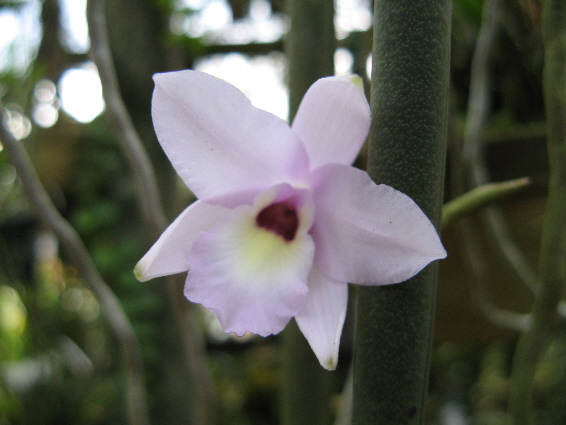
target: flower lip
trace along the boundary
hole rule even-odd
[[[254,198],[253,206],[255,211],[253,220],[256,227],[260,228],[280,237],[287,243],[292,243],[298,238],[304,234],[309,232],[314,222],[314,205],[310,188],[296,187],[288,183],[280,183],[262,192]]]
[[[286,202],[276,202],[278,203],[273,203],[262,209],[256,217],[256,223],[258,227],[264,228],[282,237],[287,242],[291,242],[294,238],[299,225],[299,221],[297,213],[294,207]]]

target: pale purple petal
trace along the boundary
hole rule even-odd
[[[371,119],[369,106],[364,94],[362,82],[359,77],[353,75],[340,77],[328,77],[319,80],[312,85],[303,98],[293,123],[292,128],[306,147],[309,157],[311,170],[327,163],[339,163],[348,165],[352,164],[359,152],[368,134]]]
[[[335,370],[338,360],[340,339],[346,314],[348,297],[348,283],[334,280],[320,273],[314,266],[309,276],[309,292],[303,309],[295,316],[298,326],[306,338],[322,366],[329,370]]]
[[[376,185],[364,171],[338,164],[329,164],[318,169],[313,176],[316,217],[311,233],[316,243],[316,254],[315,261],[321,272],[337,280],[369,285],[381,285],[401,282],[415,275],[431,261],[445,257],[446,253],[433,225],[416,204],[406,195],[386,185]]]
[[[198,198],[204,200],[230,193],[253,189],[257,192],[283,181],[291,182],[295,179],[301,180],[308,168],[308,160],[303,147],[286,122],[267,112],[254,107],[242,92],[226,82],[204,73],[188,70],[154,75],[155,87],[152,103],[153,122],[158,139],[179,175]]]
[[[250,332],[263,336],[280,332],[292,317],[298,313],[303,305],[308,291],[307,280],[314,256],[314,244],[308,232],[310,225],[300,225],[293,240],[287,242],[282,237],[256,225],[256,214],[273,201],[280,201],[284,192],[289,189],[288,185],[266,191],[258,196],[253,206],[244,205],[234,209],[230,216],[214,227],[198,236],[193,246],[189,260],[190,269],[185,288],[185,294],[189,300],[200,303],[216,315],[225,332],[234,332],[239,335]],[[290,194],[296,197],[300,222],[312,221],[313,207],[309,192],[302,190]]]
[[[197,200],[182,212],[176,219],[165,231],[135,267],[134,273],[141,282],[154,278],[188,271],[188,259],[191,247],[199,232],[207,230],[214,224],[226,216],[230,210]]]

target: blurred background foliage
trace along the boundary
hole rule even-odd
[[[18,19],[26,35],[4,43],[0,65],[0,101],[8,111],[1,120],[27,147],[42,180],[62,214],[76,227],[106,281],[119,297],[141,343],[152,418],[158,424],[189,424],[190,394],[175,363],[178,341],[171,334],[162,282],[137,283],[131,270],[153,241],[138,210],[131,175],[103,114],[81,122],[62,107],[62,81],[69,69],[93,69],[88,56],[88,40],[79,41],[69,33],[69,2],[54,0],[0,0],[0,16]],[[125,424],[124,373],[116,343],[107,331],[98,302],[59,249],[56,238],[36,219],[23,194],[14,168],[0,148],[0,424]],[[507,407],[510,365],[519,327],[497,319],[497,312],[528,313],[533,296],[506,261],[484,220],[477,215],[449,226],[442,235],[450,257],[441,263],[435,331],[436,339],[430,387],[428,423],[443,425],[478,424],[510,424]],[[107,26],[123,98],[156,168],[166,210],[171,219],[194,198],[177,179],[154,136],[150,117],[151,75],[157,72],[201,66],[228,57],[256,64],[268,57],[275,73],[284,74],[283,40],[286,21],[283,0],[243,0],[188,2],[169,0],[108,0]],[[536,266],[548,176],[541,77],[543,60],[539,0],[499,0],[498,28],[491,42],[490,57],[489,119],[481,134],[484,142],[482,160],[492,182],[529,176],[533,184],[499,204],[513,244],[522,252],[524,261]],[[206,340],[207,362],[214,380],[216,424],[278,424],[279,337],[239,339],[221,335],[207,312],[194,311]],[[470,188],[461,157],[470,90],[471,65],[486,0],[454,0],[453,13],[451,107],[446,201]],[[535,378],[535,408],[541,412],[541,424],[557,424],[566,422],[566,332],[558,330]],[[371,30],[367,24],[337,26],[336,68],[341,72],[355,72],[367,78],[367,63],[371,47]],[[334,398],[329,409],[337,415],[351,355],[352,322],[348,320],[344,331],[339,368],[333,375]],[[229,14],[223,26],[200,30],[207,15]],[[465,247],[461,225],[472,229],[476,239],[475,254]],[[260,26],[269,20],[278,22],[270,36],[262,36]],[[481,282],[470,265],[470,254],[477,258],[482,269]],[[371,5],[361,1],[357,6],[370,15]],[[342,20],[354,12],[338,8]],[[364,152],[355,164],[364,168]],[[224,12],[210,6],[224,3]],[[256,13],[265,13],[260,23]]]

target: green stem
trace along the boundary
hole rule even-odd
[[[332,0],[287,0],[287,11],[291,21],[291,26],[285,41],[285,51],[288,63],[287,73],[289,84],[289,121],[291,122],[305,93],[312,84],[320,78],[334,74],[334,54],[336,47],[334,24],[334,4]]]
[[[281,379],[282,389],[281,424],[286,425],[327,425],[331,423],[331,381],[332,373],[322,368],[308,343],[302,334],[294,320],[286,326],[283,336],[283,371]]]
[[[471,190],[444,204],[442,208],[442,214],[441,229],[445,229],[450,224],[457,218],[478,210],[486,206],[499,201],[505,197],[522,189],[530,184],[530,178],[522,178],[501,182],[484,184]]]
[[[566,123],[564,119],[566,115],[566,76],[564,72],[566,68],[566,3],[562,0],[545,0],[543,4],[542,18],[543,38],[545,50],[545,61],[543,73],[543,84],[547,122],[547,138],[550,172],[547,209],[542,234],[539,263],[540,275],[540,285],[533,306],[531,317],[531,326],[520,337],[515,356],[512,372],[510,391],[510,410],[515,425],[525,425],[531,423],[531,395],[536,367],[542,354],[548,343],[548,339],[556,320],[556,311],[562,288],[566,282],[566,269],[563,262],[566,257],[566,184]]]
[[[451,1],[447,0],[375,0],[374,37],[371,102],[373,121],[370,135],[369,158],[369,173],[376,182],[388,184],[410,196],[436,225],[440,220],[444,173],[449,73]],[[362,287],[359,291],[354,364],[354,388],[353,425],[397,425],[422,423],[430,360],[435,294],[436,266],[432,265],[410,280],[400,284],[378,287]]]
[[[290,97],[290,107],[289,116],[292,120],[306,91],[317,79],[334,74],[334,64],[333,60],[336,42],[334,28],[334,5],[333,0],[314,1],[310,0],[287,0],[288,13],[291,19],[291,27],[284,44],[288,62],[288,74]],[[330,421],[330,383],[331,373],[323,369],[294,321],[292,321],[283,333],[283,356],[281,406],[281,425],[328,425]]]

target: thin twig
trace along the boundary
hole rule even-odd
[[[96,297],[103,308],[107,322],[112,332],[119,343],[127,374],[126,399],[129,421],[130,425],[149,425],[149,419],[141,357],[138,342],[130,323],[121,306],[117,297],[99,274],[81,239],[74,229],[63,217],[58,211],[42,185],[24,148],[4,126],[0,125],[0,138],[6,151],[20,178],[27,197],[40,217],[59,239],[80,274]]]
[[[455,219],[459,217],[476,211],[486,206],[498,201],[511,194],[525,187],[530,184],[530,178],[521,178],[513,180],[501,182],[484,184],[461,195],[443,205],[442,212],[441,229],[445,229]]]
[[[473,189],[455,200],[457,209],[462,209],[462,200],[464,209],[473,209],[491,202],[492,195],[485,196],[481,192],[495,183],[489,183],[488,172],[482,157],[482,144],[483,132],[490,108],[489,99],[489,90],[491,79],[489,70],[491,45],[498,28],[498,0],[489,0],[484,3],[482,23],[478,36],[472,62],[472,68],[466,124],[464,134],[463,147],[451,156],[456,171],[452,177],[453,186],[460,194],[467,189],[465,171],[469,176]],[[524,330],[529,320],[529,316],[501,309],[490,300],[485,283],[488,274],[472,223],[469,219],[464,219],[459,227],[462,244],[474,284],[472,288],[472,296],[483,316],[495,325],[518,331]],[[501,213],[494,207],[486,207],[481,215],[486,227],[494,233],[499,247],[505,258],[515,258],[513,254],[516,250],[508,235]],[[450,209],[454,207],[448,204],[442,211],[447,213],[445,219],[450,219]],[[527,272],[527,281],[532,283]]]
[[[159,236],[166,226],[167,222],[158,190],[154,171],[149,158],[122,99],[108,40],[104,8],[104,0],[89,0],[87,4],[87,17],[91,42],[91,55],[98,68],[107,109],[107,114],[116,132],[123,151],[128,160],[133,173],[142,209],[155,236]],[[182,305],[179,294],[183,292],[175,276],[169,276],[167,280],[166,297],[177,325],[182,333],[185,352],[186,365],[193,382],[194,393],[189,397],[193,400],[192,421],[201,425],[214,424],[214,393],[212,379],[206,365],[206,348],[204,339],[191,308]]]
[[[138,196],[141,203],[142,211],[153,232],[154,236],[160,235],[167,225],[167,221],[159,194],[154,171],[150,161],[123,101],[120,95],[114,64],[112,59],[108,41],[104,11],[104,0],[89,0],[87,4],[87,15],[91,44],[90,53],[98,69],[107,110],[107,115],[118,136],[119,142],[133,173]]]
[[[499,24],[498,18],[499,0],[490,0],[483,3],[484,10],[481,27],[477,40],[471,68],[470,95],[468,105],[468,113],[464,133],[464,140],[463,159],[468,165],[473,186],[478,186],[489,183],[488,172],[482,157],[482,132],[485,125],[490,107],[489,103],[490,71],[490,53],[493,39],[497,31]],[[486,225],[493,235],[502,254],[522,282],[535,293],[538,285],[537,275],[520,249],[511,238],[502,213],[497,207],[490,207],[485,209],[483,216]]]
[[[522,314],[500,308],[489,299],[488,291],[486,287],[487,275],[485,264],[481,255],[481,251],[477,237],[477,232],[472,231],[472,224],[467,220],[460,228],[463,245],[465,252],[465,258],[469,265],[474,283],[472,293],[474,301],[485,318],[495,325],[508,329],[520,332],[526,330],[530,320],[529,314]]]
[[[542,17],[542,27],[545,58],[543,73],[543,89],[548,132],[547,139],[549,162],[549,183],[547,207],[542,233],[540,251],[540,289],[536,295],[531,314],[531,325],[527,331],[522,334],[518,342],[512,369],[509,403],[514,425],[524,425],[537,422],[532,415],[532,394],[534,377],[541,357],[548,346],[549,340],[557,322],[557,309],[563,288],[566,284],[566,269],[563,262],[566,257],[566,184],[566,125],[564,118],[566,111],[566,79],[564,72],[566,65],[566,3],[562,0],[545,0],[543,4]]]

